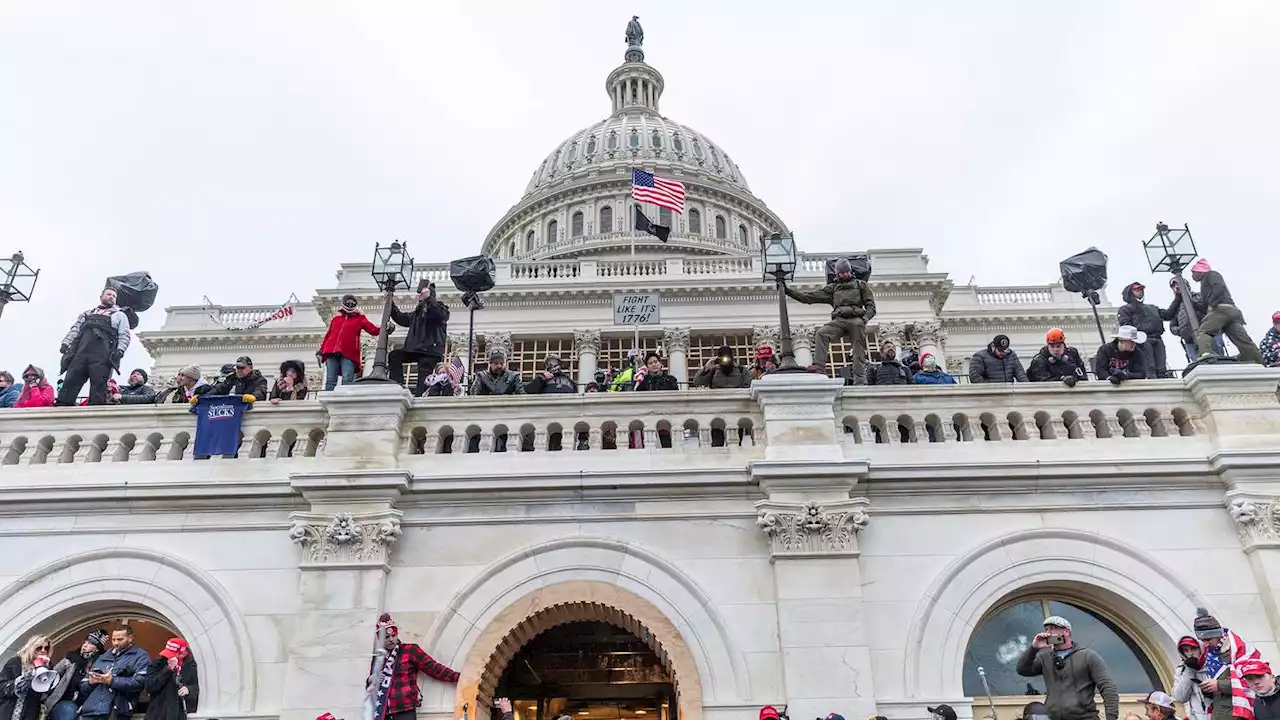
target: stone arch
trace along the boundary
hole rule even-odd
[[[604,622],[632,633],[649,647],[658,657],[663,667],[672,678],[682,705],[681,712],[685,712],[683,696],[679,695],[680,677],[675,667],[675,662],[657,635],[642,622],[630,614],[608,604],[597,602],[567,602],[553,605],[529,616],[506,635],[494,650],[484,668],[480,678],[477,692],[476,707],[487,707],[493,696],[493,692],[512,659],[520,649],[544,632],[560,625],[580,621]],[[570,581],[569,586],[581,581]]]
[[[191,643],[200,662],[201,704],[205,714],[252,711],[255,699],[256,685],[252,651],[247,629],[229,594],[216,581],[183,560],[145,548],[105,548],[66,557],[22,577],[0,590],[0,647],[10,647],[33,628],[73,616],[78,607],[100,608],[114,604],[134,604],[148,608],[164,618]]]
[[[989,541],[953,561],[943,570],[922,597],[908,632],[905,650],[904,684],[908,698],[964,698],[962,679],[963,655],[977,626],[993,606],[1028,586],[1061,584],[1089,594],[1155,644],[1172,653],[1176,638],[1184,633],[1197,605],[1205,605],[1194,589],[1166,566],[1127,543],[1091,532],[1057,528],[1021,530]]]
[[[502,641],[528,618],[547,608],[570,603],[596,603],[632,616],[657,636],[670,660],[680,688],[681,713],[692,712],[690,720],[700,717],[702,703],[741,703],[751,697],[745,662],[708,596],[695,582],[671,563],[646,550],[618,540],[578,537],[553,540],[516,552],[489,566],[451,599],[426,636],[424,646],[440,660],[462,672],[454,705],[454,690],[435,683],[424,687],[424,706],[461,716],[463,702],[474,706],[484,668]]]

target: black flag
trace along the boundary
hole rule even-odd
[[[642,211],[637,204],[635,207],[635,216],[634,229],[656,236],[662,242],[667,242],[670,232],[670,227],[661,225],[654,224]]]

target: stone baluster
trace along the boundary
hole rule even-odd
[[[274,433],[267,442],[265,450],[265,459],[270,460],[277,459],[280,454],[282,440],[280,436]]]
[[[1111,413],[1103,415],[1103,420],[1110,433],[1111,439],[1122,439],[1125,437],[1124,430],[1116,416]]]
[[[550,437],[550,433],[544,429],[540,429],[535,432],[535,450],[545,452],[550,450],[549,445]]]
[[[969,426],[970,436],[974,442],[983,442],[986,436],[980,419],[970,418],[969,421]]]
[[[592,450],[598,450],[602,449],[602,430],[597,427],[591,427],[588,431],[588,436],[589,448]]]
[[[922,444],[927,444],[930,442],[929,437],[929,429],[924,421],[918,420],[914,422],[916,442]]]
[[[639,449],[646,449],[651,451],[660,450],[661,448],[658,438],[656,428],[650,427],[646,427],[643,431],[643,437],[644,447]],[[673,437],[673,445],[676,438]]]
[[[1083,439],[1096,439],[1098,436],[1098,431],[1092,419],[1087,415],[1079,415],[1077,421]]]
[[[698,448],[709,448],[713,447],[712,428],[706,426],[698,428]]]
[[[1180,434],[1177,424],[1171,413],[1167,412],[1161,412],[1159,416],[1159,421],[1162,425],[1167,436],[1172,437],[1179,436]]]
[[[1037,442],[1041,441],[1041,432],[1038,424],[1034,416],[1024,416],[1023,426],[1027,441],[1033,442]]]
[[[1152,430],[1146,419],[1145,415],[1135,413],[1132,417],[1132,421],[1137,432],[1138,438],[1148,438],[1152,437]]]
[[[1070,438],[1069,430],[1063,420],[1061,415],[1055,414],[1050,416],[1049,422],[1053,432],[1054,439],[1059,440],[1066,440]]]
[[[821,326],[810,324],[804,324],[793,327],[793,349],[797,365],[806,368],[814,364],[814,347],[816,340],[816,334]]]
[[[479,436],[479,453],[484,454],[490,454],[493,450],[493,433],[490,431],[482,431]]]
[[[122,461],[128,461],[130,453],[124,450],[124,445],[118,436],[109,439],[101,454],[99,462],[106,463],[117,462],[116,458],[118,454],[124,454]],[[135,441],[134,448],[142,442],[140,441]]]
[[[962,438],[957,435],[956,424],[949,420],[943,418],[940,422],[940,430],[942,434],[944,442],[950,443],[961,442]]]
[[[870,422],[866,421],[858,423],[859,430],[859,434],[861,438],[861,442],[865,444],[875,444],[876,442],[875,432]]]

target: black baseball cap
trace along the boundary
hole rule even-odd
[[[241,356],[236,359],[235,364],[238,367],[247,367],[252,368],[253,364],[252,359],[248,356]]]
[[[945,704],[941,704],[935,707],[928,707],[927,710],[932,714],[940,717],[946,720],[957,720],[957,715],[955,711],[950,705]]]

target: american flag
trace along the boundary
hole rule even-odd
[[[640,170],[633,170],[633,196],[637,201],[651,203],[658,206],[667,208],[677,213],[684,213],[685,189],[683,184],[677,181],[660,178],[650,173]]]
[[[1224,629],[1223,646],[1228,649],[1231,659],[1230,664],[1222,663],[1219,653],[1204,647],[1205,659],[1203,671],[1211,678],[1215,678],[1224,672],[1229,673],[1232,699],[1232,716],[1244,720],[1254,720],[1253,701],[1251,693],[1245,686],[1235,665],[1246,659],[1262,659],[1259,650],[1228,629]]]
[[[451,382],[456,392],[461,389],[462,379],[465,373],[465,366],[462,360],[455,356],[447,367],[447,371]]]

